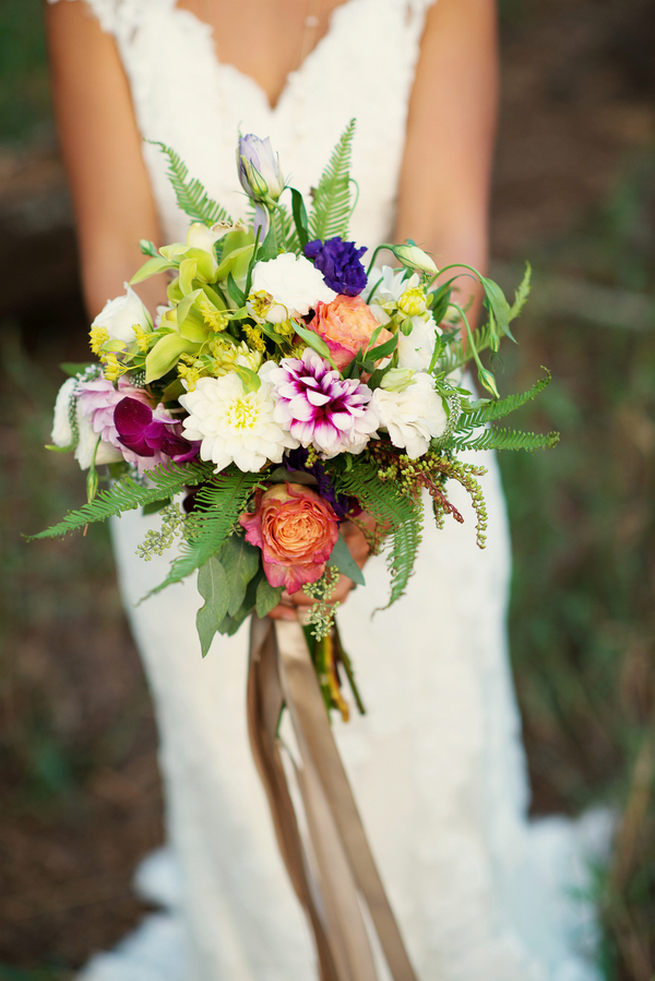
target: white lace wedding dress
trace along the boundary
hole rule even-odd
[[[427,531],[409,594],[390,610],[371,617],[371,610],[384,604],[388,588],[383,559],[369,561],[366,588],[359,588],[340,612],[343,639],[353,656],[369,714],[335,730],[388,891],[421,981],[587,981],[597,976],[581,949],[593,939],[593,917],[571,893],[585,881],[580,839],[604,833],[603,820],[527,822],[527,789],[518,718],[506,653],[505,610],[510,564],[503,501],[494,459],[486,459],[490,530],[486,552],[475,548],[471,509],[461,500],[468,524]],[[149,522],[130,512],[113,529],[121,585],[152,690],[160,730],[169,848],[151,859],[139,871],[143,892],[164,905],[113,953],[97,955],[83,972],[84,981],[309,981],[315,974],[311,940],[277,852],[265,798],[250,757],[244,717],[248,628],[229,639],[220,638],[203,661],[193,630],[199,602],[194,582],[171,588],[135,608],[133,604],[164,576],[169,561],[142,562],[133,554]],[[238,130],[271,137],[290,183],[307,193],[349,118],[358,117],[352,169],[361,189],[351,234],[359,244],[375,244],[390,235],[408,103],[425,14],[432,0],[350,0],[335,11],[328,33],[289,80],[274,110],[256,83],[230,65],[218,63],[210,28],[169,0],[89,0],[103,28],[115,35],[131,87],[136,114],[143,137],[169,143],[233,216],[243,213],[245,201],[235,179],[235,143]],[[144,148],[167,242],[184,238],[185,218],[177,211],[160,152],[147,143]]]

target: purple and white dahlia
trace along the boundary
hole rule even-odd
[[[260,370],[266,370],[266,380],[272,384],[275,403],[274,419],[305,447],[312,445],[328,459],[342,452],[361,453],[378,426],[378,417],[370,404],[371,388],[355,379],[345,379],[314,351],[307,347],[301,359],[284,358],[279,366],[270,362]]]

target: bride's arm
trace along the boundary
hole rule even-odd
[[[438,0],[428,14],[409,111],[406,143],[400,180],[395,241],[410,237],[433,255],[438,267],[453,261],[465,261],[485,273],[488,257],[488,202],[498,97],[498,74],[496,6],[493,0]],[[468,293],[470,280],[460,280],[463,295]]]
[[[143,261],[138,246],[139,238],[159,239],[158,223],[147,174],[141,153],[141,141],[136,125],[128,86],[113,38],[103,32],[86,4],[78,0],[63,0],[45,7],[53,96],[62,153],[68,174],[77,226],[83,291],[89,313],[94,316],[108,299],[123,292],[123,282],[129,279]],[[156,301],[163,290],[161,284],[151,281],[138,290],[147,304]]]

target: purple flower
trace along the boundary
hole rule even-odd
[[[190,442],[181,435],[181,425],[160,405],[153,411],[148,404],[128,396],[120,400],[114,410],[114,421],[120,444],[137,457],[136,462],[140,469],[150,469],[168,458],[181,462],[196,457],[198,452],[198,443]]]
[[[274,419],[305,447],[312,445],[328,458],[343,452],[360,453],[378,426],[377,414],[370,408],[371,390],[356,379],[345,379],[314,351],[306,348],[301,359],[285,358],[278,367],[272,367],[269,378],[273,386],[275,404]]]
[[[283,461],[284,465],[291,473],[300,471],[310,474],[315,478],[319,495],[329,503],[337,516],[341,521],[348,513],[356,515],[362,511],[356,498],[337,493],[330,477],[321,461],[315,460],[311,466],[307,466],[308,450],[302,446],[287,452]]]
[[[339,237],[335,237],[323,242],[317,240],[310,242],[305,246],[304,253],[323,274],[326,284],[337,293],[349,296],[358,296],[367,284],[367,278],[365,270],[359,259],[366,251],[365,247],[358,248],[354,242],[345,242]]]

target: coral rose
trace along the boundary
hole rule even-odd
[[[261,549],[264,573],[272,586],[283,586],[291,593],[297,591],[303,584],[315,582],[322,574],[338,537],[338,519],[331,506],[313,490],[301,484],[286,483],[274,485],[264,492],[257,492],[255,512],[241,515],[239,522],[246,530],[246,540]]]
[[[369,307],[360,296],[348,296],[340,294],[329,303],[318,302],[315,315],[307,326],[320,336],[328,346],[336,367],[341,370],[351,362],[361,348],[367,346],[374,331],[380,326]],[[388,330],[381,328],[376,344],[382,344],[392,336]]]

